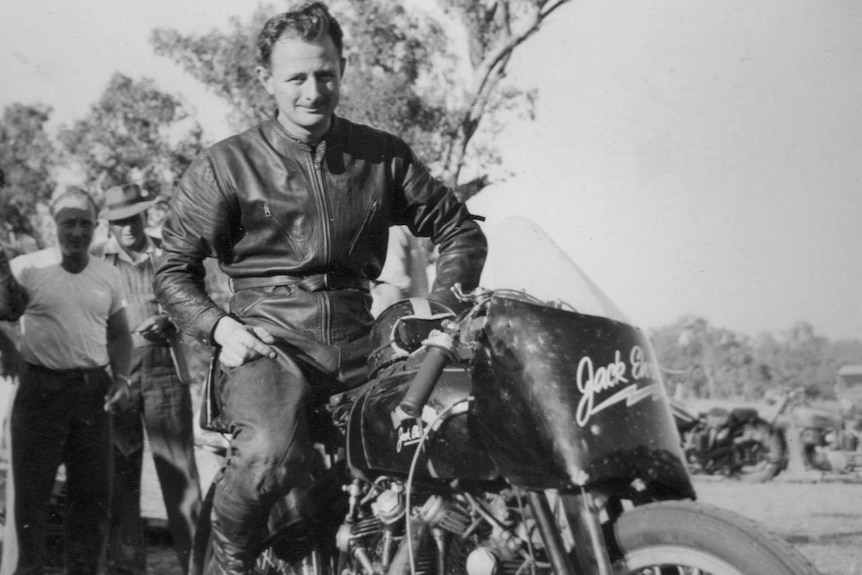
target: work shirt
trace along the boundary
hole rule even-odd
[[[159,248],[151,238],[147,236],[145,249],[133,260],[131,256],[121,248],[115,237],[109,238],[104,244],[94,247],[92,253],[114,267],[120,272],[126,293],[127,304],[126,311],[129,326],[132,331],[134,347],[146,346],[155,344],[134,331],[144,320],[160,313],[159,306],[154,293],[153,283],[155,260],[160,254]]]

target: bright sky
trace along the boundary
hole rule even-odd
[[[687,312],[706,317],[711,323],[753,335],[762,330],[780,332],[800,320],[810,321],[823,336],[862,338],[862,12],[858,0],[673,1],[669,0],[576,0],[559,11],[548,26],[526,44],[509,72],[510,82],[540,89],[536,123],[510,125],[500,140],[513,180],[482,193],[470,207],[489,216],[488,232],[506,214],[528,215],[540,223],[634,322],[649,328],[669,324]],[[230,14],[250,14],[253,3],[223,0],[120,2],[104,0],[6,2],[0,12],[0,107],[13,102],[43,102],[52,106],[58,123],[68,123],[87,112],[114,71],[153,78],[166,90],[187,95],[212,138],[228,135],[221,106],[166,60],[154,56],[147,39],[156,25],[201,31],[224,26]]]

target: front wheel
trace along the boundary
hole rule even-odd
[[[818,573],[809,562],[785,542],[747,518],[716,507],[687,501],[655,503],[635,508],[622,514],[613,526],[615,548],[611,554],[615,574],[645,575],[649,574],[754,575],[814,575]]]

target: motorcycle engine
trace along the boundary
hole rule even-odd
[[[345,521],[336,537],[338,548],[354,559],[349,571],[356,575],[363,573],[385,573],[400,560],[411,560],[406,555],[407,519],[409,515],[414,553],[412,559],[415,573],[421,575],[449,574],[454,575],[515,575],[536,562],[534,555],[542,550],[543,542],[525,504],[510,490],[475,495],[464,492],[437,494],[417,492],[412,495],[408,506],[405,486],[393,480],[363,495],[357,515],[359,521]]]

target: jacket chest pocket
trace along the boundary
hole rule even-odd
[[[359,227],[352,238],[348,252],[348,257],[352,256],[359,241],[362,235],[370,226],[379,209],[379,200],[375,198],[367,210],[363,219]]]
[[[263,223],[273,231],[277,237],[279,237],[285,241],[291,251],[301,256],[306,253],[310,231],[306,234],[302,232],[301,228],[295,224],[297,218],[284,217],[284,213],[279,211],[267,201],[263,200],[259,208]]]

